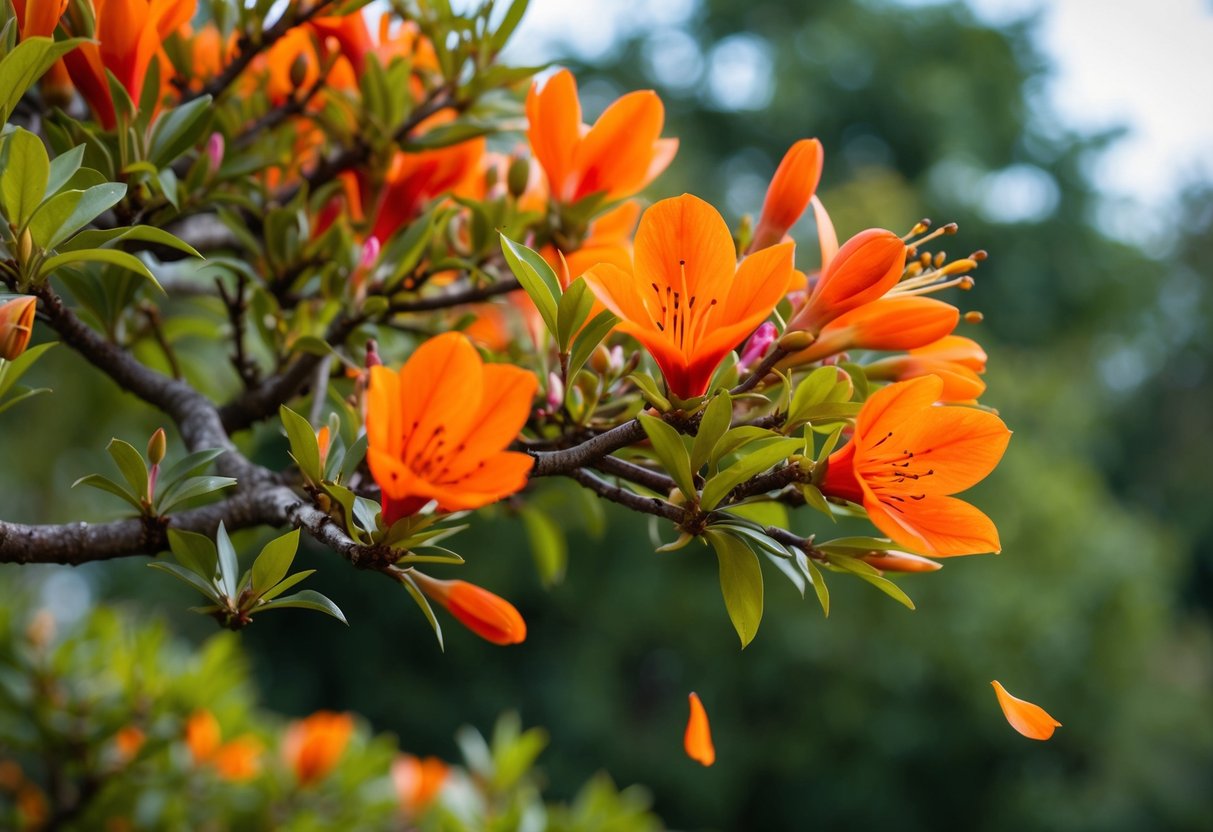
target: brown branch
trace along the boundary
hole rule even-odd
[[[513,278],[507,278],[482,287],[474,287],[410,301],[395,302],[389,306],[389,313],[399,314],[443,310],[463,305],[480,302],[521,289],[519,282]]]
[[[726,503],[735,503],[751,497],[773,491],[781,490],[787,486],[800,481],[807,476],[801,470],[798,465],[792,464],[754,477],[740,484],[733,489],[726,498]]]
[[[550,451],[528,451],[535,460],[531,473],[531,477],[567,475],[581,468],[593,465],[615,451],[645,439],[646,433],[638,420],[633,419],[579,444],[566,449]]]
[[[654,491],[667,494],[677,487],[673,479],[666,474],[611,456],[606,456],[594,463],[594,467],[604,473],[623,478]]]
[[[739,384],[730,390],[731,396],[737,396],[748,392],[757,386],[775,366],[778,362],[788,354],[786,350],[776,346],[752,372]]]
[[[603,498],[624,506],[635,511],[664,518],[679,525],[687,519],[687,513],[684,509],[657,498],[643,496],[606,482],[584,468],[579,468],[568,472],[567,476]]]

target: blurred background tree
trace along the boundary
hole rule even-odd
[[[821,194],[844,237],[871,223],[905,231],[921,216],[962,224],[954,246],[991,252],[966,303],[987,315],[977,332],[991,355],[989,398],[1017,433],[1005,461],[978,497],[1002,530],[1003,556],[954,560],[930,580],[903,583],[920,607],[912,613],[856,582],[838,581],[830,620],[784,585],[771,585],[765,627],[747,651],[737,653],[708,550],[655,556],[643,543],[643,522],[614,510],[568,529],[568,577],[547,591],[535,575],[523,522],[505,506],[466,534],[469,578],[515,600],[530,624],[527,643],[504,651],[454,630],[443,655],[412,604],[391,585],[376,586],[314,552],[300,557],[325,572],[331,597],[351,614],[351,630],[318,616],[268,617],[242,636],[266,706],[293,716],[321,708],[357,710],[378,730],[396,731],[413,751],[455,757],[451,733],[464,720],[485,728],[507,707],[554,738],[543,762],[554,794],[566,796],[598,769],[653,788],[658,814],[684,829],[866,828],[895,823],[902,829],[1207,829],[1213,810],[1213,522],[1204,500],[1212,456],[1208,269],[1202,256],[1213,234],[1210,185],[1197,183],[1175,201],[1181,219],[1164,244],[1149,249],[1103,232],[1092,164],[1116,137],[1066,130],[1038,102],[1049,71],[1030,21],[992,27],[960,3],[913,8],[887,3],[794,4],[767,0],[704,0],[652,11],[654,24],[632,26],[591,61],[572,53],[556,56],[578,73],[589,112],[627,89],[655,87],[670,108],[666,133],[682,139],[677,162],[653,189],[653,197],[691,191],[717,204],[732,219],[759,209],[765,185],[784,149],[799,137],[818,136],[828,152]],[[113,387],[91,377],[27,405],[22,417],[53,439],[55,462],[47,467],[47,443],[8,443],[0,486],[16,520],[55,522],[92,497],[66,490],[115,433]],[[180,612],[190,598],[136,561],[76,570],[44,570],[42,601],[63,616],[139,594],[168,610],[181,630],[200,638],[210,631]],[[1006,728],[987,683],[994,678],[1046,707],[1066,725],[1048,744],[1029,743]],[[683,758],[679,741],[688,689],[698,690],[713,718],[719,762],[707,771]],[[573,489],[543,484],[562,518],[587,513]],[[45,359],[42,373],[67,372],[69,355]],[[86,427],[76,421],[82,407],[96,416]],[[796,238],[814,240],[810,220]]]

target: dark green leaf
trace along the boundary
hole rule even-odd
[[[642,412],[638,417],[648,437],[659,460],[688,500],[695,500],[697,495],[690,465],[690,459],[680,434],[663,420]]]
[[[691,451],[691,470],[698,472],[710,457],[712,450],[729,428],[731,424],[733,410],[731,397],[727,391],[721,391],[710,400],[705,409]]]
[[[91,474],[76,480],[72,486],[84,485],[108,492],[123,499],[130,504],[137,510],[142,512],[143,507],[138,498],[118,483],[98,474]]]
[[[0,173],[0,197],[7,216],[11,224],[19,229],[26,225],[43,198],[49,180],[50,164],[47,152],[41,140],[37,136],[19,127],[7,137],[7,164]]]
[[[280,416],[290,444],[290,453],[304,476],[314,482],[320,482],[322,478],[318,440],[315,432],[307,420],[284,405],[280,407]]]
[[[147,496],[149,482],[147,466],[143,458],[135,448],[126,442],[114,437],[106,448],[134,494],[142,500]]]
[[[205,596],[217,602],[222,600],[213,586],[206,583],[192,571],[176,564],[155,561],[146,564],[151,568],[168,573],[192,587]]]
[[[220,580],[225,593],[229,598],[235,598],[238,590],[237,583],[239,575],[238,557],[222,520],[218,527],[215,541],[218,554],[218,560]]]
[[[709,510],[714,508],[738,485],[778,463],[803,447],[803,442],[798,439],[785,439],[773,441],[742,456],[737,462],[720,472],[705,483],[701,504],[704,509]]]
[[[557,277],[550,267],[538,253],[523,245],[513,241],[501,233],[501,244],[507,263],[523,288],[535,304],[549,332],[555,337],[559,330],[557,318],[557,300],[562,294]]]
[[[218,553],[214,542],[204,535],[170,528],[168,532],[169,547],[173,555],[180,564],[210,583],[214,585],[218,564]]]
[[[200,141],[209,126],[212,113],[211,98],[208,94],[182,105],[162,112],[153,127],[149,156],[149,160],[159,168],[164,168]]]

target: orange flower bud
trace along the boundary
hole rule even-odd
[[[860,558],[870,565],[883,571],[908,573],[936,571],[942,568],[942,564],[924,557],[911,553],[890,550],[870,553]]]
[[[232,740],[220,747],[215,754],[214,763],[217,772],[222,779],[234,782],[244,781],[254,777],[261,771],[261,758],[263,747],[260,741],[254,736],[246,734]]]
[[[710,726],[706,712],[696,692],[690,692],[689,697],[690,713],[684,736],[684,748],[687,755],[692,759],[706,767],[714,764],[716,755],[710,732]]]
[[[414,571],[412,577],[425,594],[448,610],[460,623],[479,636],[495,644],[506,645],[524,642],[526,635],[526,624],[517,610],[506,600],[476,585],[460,580],[442,581]]]
[[[36,298],[32,296],[22,296],[0,304],[0,359],[13,360],[20,356],[28,346],[31,337],[36,310]]]
[[[302,720],[294,722],[288,727],[283,742],[283,758],[295,773],[296,778],[301,785],[308,785],[321,779],[331,772],[342,756],[353,732],[353,720],[350,714],[320,711]]]
[[[445,762],[436,757],[419,758],[409,754],[402,754],[392,763],[391,776],[402,807],[410,815],[420,814],[432,803],[448,779],[449,767]]]
[[[792,145],[783,158],[772,179],[766,195],[760,219],[755,229],[753,239],[748,249],[750,253],[779,243],[804,212],[812,199],[821,176],[823,157],[822,145],[818,139],[803,139]]]
[[[199,709],[192,714],[187,721],[185,731],[186,743],[190,750],[196,765],[211,759],[219,747],[220,739],[220,727],[217,720],[209,710]]]
[[[999,703],[1009,724],[1018,732],[1029,739],[1048,740],[1053,734],[1056,727],[1060,727],[1061,723],[1057,721],[1040,706],[1013,696],[997,681],[992,681]]]
[[[805,306],[789,324],[789,329],[805,329],[816,333],[826,324],[845,313],[881,298],[899,282],[905,265],[905,243],[891,231],[873,228],[860,232],[843,245],[822,272]]]

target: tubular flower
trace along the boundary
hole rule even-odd
[[[690,713],[684,736],[684,750],[688,756],[706,767],[714,764],[716,755],[710,732],[710,726],[705,709],[696,693],[692,691],[689,695]]]
[[[803,139],[792,145],[783,158],[772,179],[765,198],[761,215],[748,251],[752,253],[780,242],[805,211],[814,195],[822,173],[823,149],[818,139]]]
[[[383,518],[389,524],[420,509],[432,499],[443,512],[478,508],[522,489],[533,462],[529,455],[504,450],[517,436],[529,414],[537,383],[535,376],[515,366],[485,365],[466,335],[450,332],[431,339],[418,348],[398,373],[381,366],[372,367],[368,398],[368,463],[383,493]]]
[[[826,324],[845,313],[881,298],[899,282],[905,266],[906,247],[901,238],[889,231],[881,229],[869,229],[856,235],[846,242],[831,259],[814,286],[805,305],[789,323],[789,330],[806,330],[816,334]]]
[[[1008,722],[1017,732],[1026,737],[1038,740],[1049,740],[1057,727],[1061,727],[1061,723],[1057,721],[1040,706],[1013,696],[997,681],[992,681],[999,703]]]
[[[798,366],[852,349],[889,350],[903,350],[921,347],[935,342],[951,333],[959,323],[960,315],[958,308],[944,302],[920,296],[897,296],[880,299],[851,310],[828,323],[810,346],[780,361],[779,367]]]
[[[22,296],[0,304],[0,359],[13,360],[20,356],[28,346],[31,338],[36,311],[36,298],[32,296]]]
[[[38,36],[51,37],[68,4],[68,0],[14,0],[13,5],[17,20],[18,31],[22,39]]]
[[[418,815],[424,812],[438,795],[449,776],[449,766],[439,758],[433,756],[422,758],[409,754],[400,754],[392,764],[391,775],[401,806],[410,815]]]
[[[926,375],[938,375],[944,382],[941,402],[973,402],[985,391],[986,386],[978,374],[985,372],[987,356],[981,346],[971,339],[962,336],[948,335],[929,344],[912,349],[906,354],[882,359],[866,366],[865,371],[869,378],[881,380],[905,380]]]
[[[967,489],[983,479],[999,463],[1011,434],[998,416],[973,408],[936,405],[944,384],[937,376],[929,376],[890,385],[874,393],[861,408],[852,440],[830,456],[821,491],[862,505],[873,523],[890,538],[910,550],[937,557],[1000,551],[998,531],[988,517],[971,505],[950,495]]]
[[[583,124],[575,78],[568,70],[561,70],[543,85],[533,84],[527,98],[528,138],[536,159],[545,171],[552,195],[559,202],[569,204],[596,193],[605,192],[608,201],[630,197],[645,187],[667,167],[677,150],[677,139],[660,139],[664,118],[664,105],[652,90],[629,93],[608,106],[591,128]]]
[[[221,746],[215,753],[213,760],[216,771],[222,779],[233,782],[238,782],[252,779],[261,771],[262,743],[255,737],[247,734],[235,738]]]
[[[207,710],[201,709],[196,711],[188,718],[185,729],[185,737],[186,743],[196,764],[202,763],[210,760],[218,749],[221,737],[219,724],[213,714]]]
[[[322,779],[330,773],[343,755],[354,728],[352,716],[347,713],[320,711],[290,725],[285,733],[282,749],[283,759],[295,774],[297,781],[302,785],[308,785]]]
[[[445,608],[461,623],[475,634],[495,644],[506,645],[521,643],[526,639],[526,624],[517,609],[506,600],[476,585],[460,580],[442,581],[414,571],[412,578],[427,596]]]
[[[704,394],[713,374],[725,355],[754,331],[786,293],[794,280],[793,243],[780,244],[755,253],[737,265],[732,237],[722,217],[709,203],[686,194],[656,203],[644,213],[636,237],[631,271],[609,263],[593,267],[583,277],[600,302],[623,320],[617,328],[639,340],[656,359],[673,394],[684,399]]]
[[[135,102],[139,101],[149,66],[161,52],[164,39],[187,23],[194,14],[196,0],[92,0],[95,24],[91,37],[97,42],[84,43],[65,55],[64,60],[74,84],[91,107],[105,128],[110,129],[115,125],[115,111],[106,73],[110,71]],[[161,65],[167,69],[171,66],[166,61]]]

